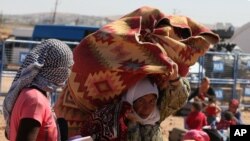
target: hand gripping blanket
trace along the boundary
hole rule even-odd
[[[157,9],[149,7],[142,7],[130,13],[115,21],[104,26],[94,33],[83,39],[74,51],[74,63],[71,75],[68,81],[68,85],[64,90],[55,107],[56,112],[65,118],[70,122],[69,126],[77,127],[78,123],[84,120],[85,115],[105,105],[117,102],[124,92],[139,80],[148,75],[154,76],[158,81],[159,87],[163,86],[172,71],[172,67],[173,63],[178,64],[179,70],[179,74],[184,77],[188,73],[189,67],[195,63],[200,56],[204,55],[209,48],[211,44],[215,44],[219,41],[219,37],[204,26],[185,16],[167,15]]]

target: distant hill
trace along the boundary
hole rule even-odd
[[[66,13],[57,13],[56,17],[55,24],[59,24],[76,25],[96,26],[102,26],[108,23],[121,17],[121,15],[113,15],[105,17],[99,16],[93,16],[76,14]],[[18,24],[23,26],[27,25],[32,26],[36,24],[52,24],[52,21],[53,13],[38,13],[34,14],[14,15],[0,15],[0,25],[1,23],[8,24],[13,24],[18,25]],[[229,23],[218,23],[214,24],[204,24],[211,29],[215,29],[226,28],[232,25]]]
[[[76,25],[96,26],[101,26],[110,22],[115,19],[113,18],[119,16],[105,17],[91,16],[75,14],[63,13],[57,13],[56,17],[55,24],[59,24]],[[52,24],[52,21],[53,13],[36,13],[38,14],[34,14],[14,15],[3,15],[1,21],[4,24],[13,24],[28,25],[32,26],[36,24]]]

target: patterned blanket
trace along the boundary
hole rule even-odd
[[[117,102],[124,92],[139,80],[147,75],[153,75],[158,81],[158,85],[162,87],[162,82],[165,82],[172,70],[173,63],[177,63],[179,67],[179,72],[181,76],[186,76],[190,66],[194,64],[200,56],[204,55],[209,48],[211,44],[215,44],[219,41],[219,37],[204,26],[185,16],[167,15],[157,9],[149,7],[142,7],[130,13],[115,21],[104,26],[94,33],[83,39],[74,51],[74,59],[75,63],[72,69],[72,73],[68,81],[68,83],[56,105],[56,112],[62,114],[63,117],[67,119],[72,127],[77,127],[78,122],[82,122],[87,113],[91,112],[107,104]]]

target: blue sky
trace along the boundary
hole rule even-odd
[[[59,0],[58,11],[61,12],[77,13],[79,14],[101,16],[119,15],[123,15],[136,9],[142,6],[150,6],[158,8],[164,12],[171,14],[175,11],[180,15],[185,15],[190,17],[200,22],[208,24],[213,24],[217,22],[229,22],[236,26],[240,26],[250,21],[250,0]],[[57,0],[0,0],[0,11],[4,14],[21,14],[30,13],[51,12],[53,11],[55,2]]]

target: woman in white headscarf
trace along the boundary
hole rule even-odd
[[[127,118],[131,121],[127,123],[128,125],[128,137],[127,135],[128,140],[139,140],[139,141],[143,140],[143,141],[147,140],[149,141],[155,138],[160,141],[160,130],[159,126],[160,116],[159,108],[157,106],[157,101],[159,97],[159,91],[156,84],[155,83],[150,81],[148,78],[144,78],[136,83],[135,85],[128,90],[127,94],[123,96],[123,101],[128,102],[132,107],[131,113],[127,113]]]
[[[96,141],[108,141],[112,140],[127,141],[162,141],[163,139],[160,124],[163,120],[178,109],[186,100],[190,91],[189,83],[178,75],[178,68],[175,64],[173,73],[170,77],[169,81],[166,82],[167,86],[163,89],[160,89],[151,77],[147,77],[140,80],[136,84],[129,88],[127,92],[123,96],[119,102],[109,105],[97,110],[93,113],[89,117],[82,125],[80,130],[82,136],[90,136]]]
[[[67,79],[71,71],[70,69],[73,64],[73,56],[72,52],[68,46],[64,43],[58,40],[54,39],[50,39],[44,41],[31,50],[25,59],[20,69],[17,73],[16,76],[4,101],[3,109],[4,113],[4,117],[6,121],[6,137],[12,141],[38,141],[42,140],[51,141],[55,141],[60,140],[59,134],[52,110],[51,111],[50,103],[48,99],[49,95],[48,94],[53,91],[60,87],[64,86]]]
[[[158,90],[157,85],[149,80],[148,78],[144,78],[136,83],[134,86],[129,89],[126,95],[125,94],[122,100],[127,102],[133,106],[133,110],[135,118],[143,125],[150,124],[154,125],[156,122],[160,120],[160,116],[159,111],[156,105],[159,93]]]

